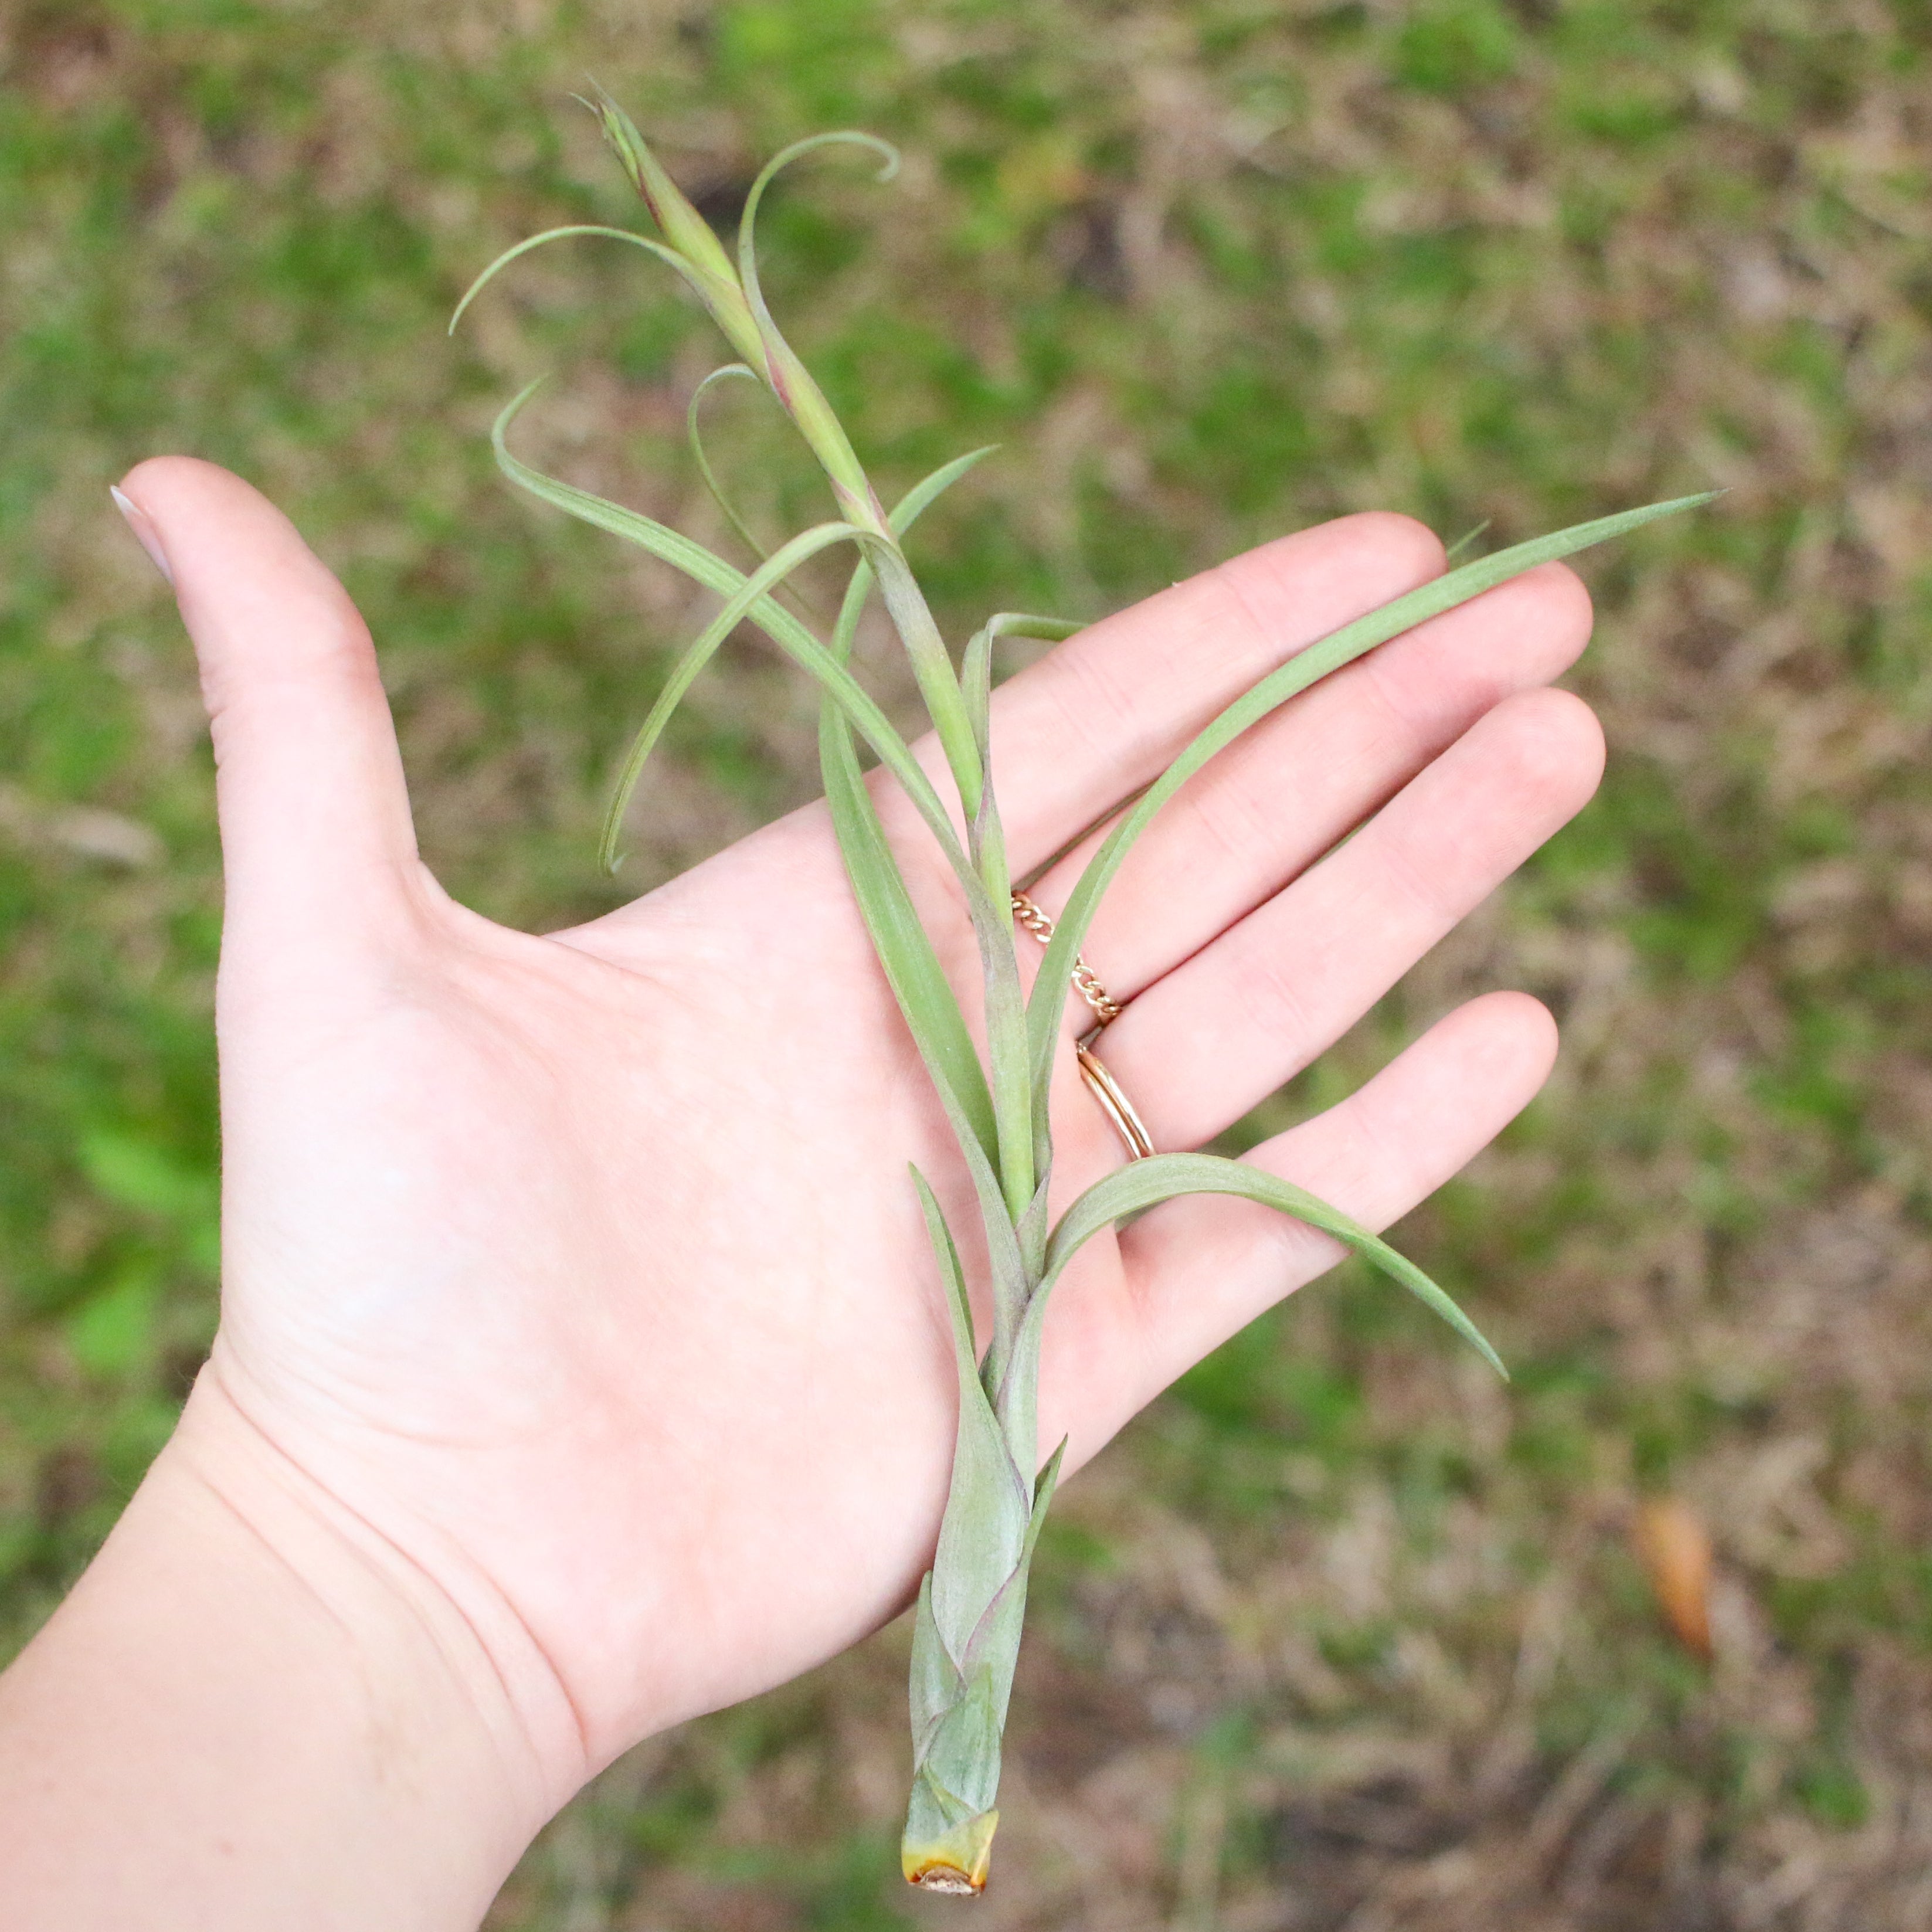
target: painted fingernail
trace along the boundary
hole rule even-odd
[[[155,528],[146,512],[117,486],[110,485],[110,496],[134,535],[171,586],[175,580],[172,571]]]

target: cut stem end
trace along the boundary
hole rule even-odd
[[[992,1845],[1000,1814],[994,1808],[967,1819],[934,1840],[921,1845],[902,1841],[902,1870],[908,1882],[917,1888],[944,1894],[976,1897],[983,1892],[988,1874]]]

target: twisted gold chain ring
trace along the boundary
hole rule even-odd
[[[1111,1073],[1093,1052],[1088,1042],[1124,1010],[1080,956],[1076,954],[1070,981],[1096,1016],[1096,1025],[1076,1044],[1076,1060],[1083,1080],[1114,1127],[1131,1160],[1144,1158],[1156,1151],[1148,1130]],[[1043,946],[1050,944],[1054,933],[1054,921],[1024,894],[1016,891],[1012,894],[1012,910],[1016,919]]]
[[[1104,1026],[1118,1016],[1124,1009],[1106,991],[1082,957],[1077,954],[1070,976],[1072,984],[1095,1013],[1099,1025]],[[1024,894],[1016,891],[1012,894],[1012,908],[1016,920],[1044,946],[1051,944],[1055,929],[1053,920]]]

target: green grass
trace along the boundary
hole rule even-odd
[[[592,862],[610,771],[693,614],[679,586],[515,500],[488,460],[484,430],[531,375],[558,372],[532,431],[550,468],[716,535],[680,444],[684,400],[710,363],[706,326],[630,250],[561,248],[526,265],[447,343],[442,323],[475,271],[543,225],[634,218],[568,100],[587,69],[727,221],[757,161],[827,124],[859,124],[901,142],[902,184],[830,161],[775,198],[765,232],[773,302],[887,486],[998,440],[1008,451],[934,511],[921,565],[954,634],[990,608],[1112,608],[1237,548],[1341,511],[1386,506],[1493,544],[1712,483],[1714,512],[1588,560],[1599,640],[1574,682],[1604,714],[1612,764],[1604,792],[1470,932],[1427,963],[1255,1130],[1327,1103],[1469,991],[1523,985],[1564,1021],[1565,1059],[1547,1096],[1475,1173],[1413,1219],[1405,1244],[1496,1336],[1517,1371],[1507,1395],[1480,1388],[1418,1313],[1351,1276],[1266,1319],[1199,1371],[1070,1491],[1046,1544],[1014,1759],[1028,1788],[998,1882],[1010,1910],[1082,1919],[1251,1909],[1265,1895],[1328,1924],[1453,1848],[1429,1925],[1497,1922],[1468,1873],[1494,1874],[1568,1767],[1604,1768],[1546,1861],[1500,1896],[1579,1927],[1725,1921],[1750,1888],[1802,1853],[1814,1860],[1808,1924],[1899,1923],[1906,1884],[1874,1850],[1922,1777],[1911,1714],[1932,1708],[1932,242],[1918,103],[1932,73],[1932,14],[1921,5],[746,0],[681,8],[22,3],[0,11],[0,1630],[17,1642],[73,1575],[158,1443],[212,1324],[216,1141],[209,1013],[220,892],[192,665],[161,587],[111,514],[106,486],[160,449],[189,449],[261,483],[342,572],[374,624],[418,801],[424,845],[470,902],[531,926],[609,903]],[[902,1768],[897,1652],[886,1641],[812,1682],[648,1748],[583,1800],[538,1847],[499,1908],[502,1927],[922,1923],[888,1849]],[[809,694],[749,651],[728,649],[636,819],[648,882],[814,786]],[[1720,1553],[1720,1661],[1709,1677],[1657,1626],[1623,1523],[1635,1497],[1665,1485],[1695,1500]],[[767,532],[816,520],[808,463],[748,399],[720,398],[715,436]],[[802,1877],[773,1848],[835,1849]]]

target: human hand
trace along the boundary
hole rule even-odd
[[[976,1220],[946,1127],[854,908],[823,805],[796,812],[659,890],[583,927],[541,938],[502,929],[450,901],[417,860],[397,746],[368,635],[339,588],[276,510],[233,476],[171,458],[140,466],[124,487],[173,574],[213,717],[228,900],[218,1005],[224,1143],[223,1321],[182,1435],[205,1480],[247,1462],[276,1473],[246,1488],[316,1522],[352,1520],[476,1640],[482,1685],[549,1806],[648,1732],[783,1681],[871,1632],[905,1606],[930,1558],[948,1483],[956,1390],[946,1312],[906,1163],[932,1178],[956,1231]],[[1139,842],[1094,926],[1085,956],[1127,1011],[1107,1030],[1105,1058],[1163,1150],[1199,1145],[1317,1055],[1591,795],[1601,740],[1580,701],[1547,688],[1587,639],[1588,599],[1567,570],[1549,566],[1434,621],[1328,679],[1215,760]],[[1156,773],[1201,723],[1292,652],[1441,570],[1441,546],[1406,519],[1366,514],[1280,540],[1088,629],[1001,687],[993,712],[999,796],[1016,872],[1038,863]],[[1174,1202],[1086,1250],[1055,1293],[1042,1360],[1040,1434],[1076,1468],[1179,1372],[1340,1252],[1272,1210],[1221,1197]],[[1525,995],[1491,994],[1444,1018],[1352,1098],[1251,1155],[1373,1228],[1398,1217],[1467,1162],[1534,1094],[1554,1054],[1552,1022]],[[887,830],[956,986],[976,979],[971,933],[923,828],[881,787]],[[1070,1036],[1055,1110],[1055,1197],[1064,1204],[1122,1156],[1072,1066]],[[1031,889],[1050,913],[1070,888],[1078,854]]]

